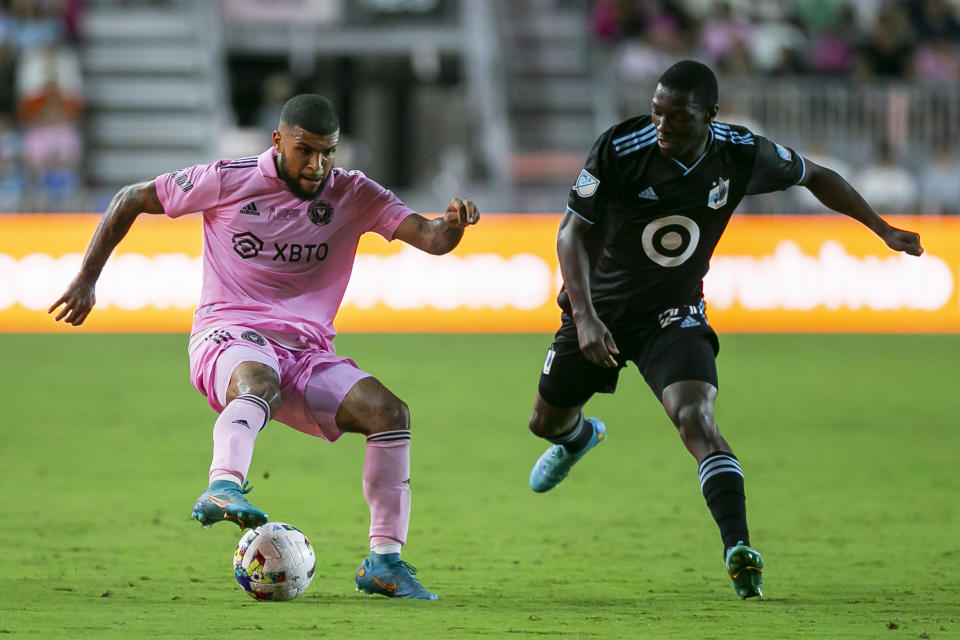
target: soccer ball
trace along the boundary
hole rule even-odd
[[[284,601],[294,599],[306,590],[313,578],[315,567],[315,554],[309,542],[301,531],[290,524],[279,522],[269,522],[259,527],[245,532],[238,543],[233,560],[234,574],[241,588],[252,597],[258,600]]]

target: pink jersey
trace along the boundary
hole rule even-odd
[[[203,213],[203,290],[193,325],[194,332],[224,324],[243,325],[300,337],[332,349],[333,321],[342,300],[353,267],[359,236],[370,230],[390,240],[399,224],[412,212],[394,194],[359,172],[333,168],[325,185],[313,201],[302,201],[291,193],[278,175],[274,160],[276,153],[272,148],[256,157],[222,160],[159,176],[155,181],[157,193],[167,215],[174,218],[194,211]]]

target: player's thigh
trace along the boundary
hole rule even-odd
[[[255,363],[253,370],[259,372],[259,379],[266,379],[270,377],[266,370],[272,371],[278,381],[280,369],[279,359],[271,344],[252,331],[244,327],[232,326],[223,327],[202,332],[191,337],[189,351],[191,374],[191,382],[196,389],[206,396],[211,407],[219,413],[229,401],[228,394],[235,369],[246,363]]]
[[[705,383],[713,389],[713,398],[719,385],[716,364],[718,345],[715,333],[702,332],[664,332],[656,338],[648,352],[649,356],[637,364],[646,382],[660,400],[664,402],[664,390],[678,382],[695,381]],[[698,385],[693,385],[697,388],[708,388]]]
[[[337,413],[352,389],[361,381],[371,377],[371,374],[360,369],[353,360],[328,352],[318,351],[310,354],[302,364],[304,375],[300,378],[298,385],[306,411],[322,428],[343,432],[337,426]]]
[[[585,358],[576,341],[556,340],[549,348],[542,368],[538,386],[538,391],[530,426],[535,433],[542,431],[551,431],[558,421],[567,424],[569,415],[575,415],[586,402],[596,393],[611,393],[615,391],[620,368],[607,368],[596,365]]]

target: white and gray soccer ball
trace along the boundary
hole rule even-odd
[[[289,524],[281,522],[269,522],[257,528],[247,530],[240,539],[233,557],[234,574],[241,588],[252,597],[258,600],[285,601],[294,599],[306,590],[312,579],[315,569],[315,553],[308,540],[300,530]]]

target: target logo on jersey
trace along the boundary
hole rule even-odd
[[[684,216],[676,215],[671,215],[651,221],[643,230],[641,238],[643,250],[651,260],[663,267],[676,267],[687,261],[693,254],[697,248],[700,236],[700,230],[695,221]]]

